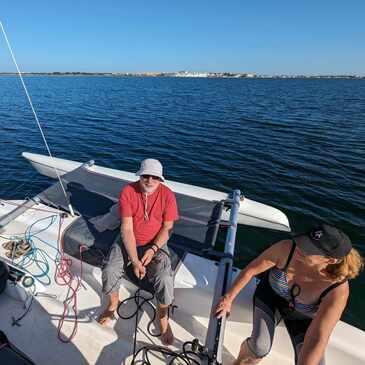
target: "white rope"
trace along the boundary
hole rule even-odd
[[[13,61],[16,67],[17,71],[25,92],[31,108],[37,124],[43,139],[45,145],[49,155],[54,164],[54,160],[47,142],[41,126],[36,112],[35,110],[26,86],[23,79],[22,74],[19,68],[10,44],[8,40],[7,35],[3,26],[2,22],[0,20],[0,26],[9,50]],[[67,202],[68,202],[68,198],[63,184],[61,180],[60,175],[56,167],[54,167],[56,174]],[[73,216],[75,215],[72,207],[70,203],[68,205],[71,215]]]

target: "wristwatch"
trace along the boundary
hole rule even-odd
[[[155,254],[159,251],[160,248],[157,244],[153,243],[151,245],[151,249],[153,250]]]

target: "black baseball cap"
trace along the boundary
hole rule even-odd
[[[320,255],[339,259],[344,257],[351,251],[352,247],[350,238],[341,230],[333,226],[324,223],[315,227],[305,234],[297,236],[294,239],[301,251],[306,255]]]

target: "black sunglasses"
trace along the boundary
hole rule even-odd
[[[157,176],[151,175],[141,175],[142,178],[148,180],[150,178],[152,178],[154,180],[159,180],[161,179]]]

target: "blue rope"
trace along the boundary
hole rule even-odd
[[[49,261],[55,262],[59,261],[60,253],[57,246],[56,248],[45,240],[38,237],[39,234],[45,231],[51,227],[56,221],[59,215],[52,215],[40,219],[36,221],[29,225],[23,235],[17,236],[21,239],[22,237],[31,247],[30,251],[26,253],[16,265],[23,269],[39,280],[42,284],[46,285],[50,285],[51,279],[49,275],[50,267]],[[54,259],[44,250],[36,246],[34,242],[35,238],[43,243],[56,250],[56,258]],[[50,220],[47,226],[35,232],[32,232],[33,227],[39,223],[46,220]],[[34,264],[36,266],[39,272],[37,273],[29,272],[28,267]],[[13,264],[14,259],[12,259]]]

